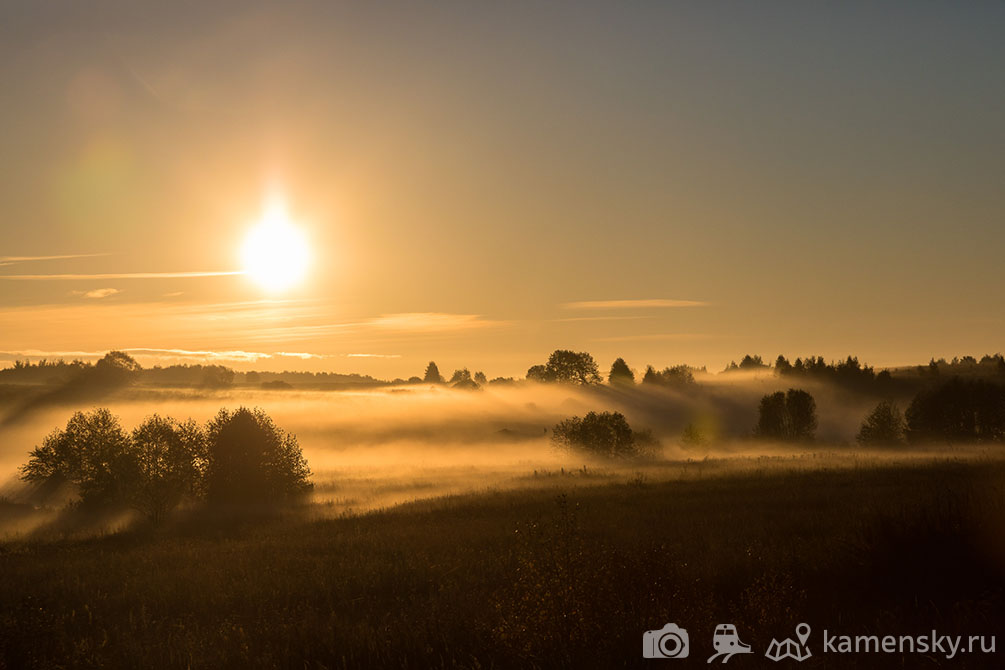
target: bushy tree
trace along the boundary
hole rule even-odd
[[[76,486],[82,501],[89,504],[111,502],[122,498],[130,468],[130,441],[117,418],[109,410],[101,408],[88,413],[78,412],[72,415],[63,430],[55,430],[44,439],[42,445],[31,452],[27,464],[21,468],[21,479],[30,482],[57,485],[63,481]]]
[[[547,381],[585,385],[598,384],[602,382],[598,366],[592,355],[586,352],[574,352],[570,350],[556,350],[551,354],[545,367],[545,375]]]
[[[813,440],[817,428],[816,405],[814,398],[807,391],[796,389],[789,389],[786,395],[786,408],[789,419],[789,439],[798,442],[808,442]]]
[[[126,495],[130,504],[155,522],[159,521],[185,498],[196,499],[201,495],[203,473],[207,460],[205,435],[193,419],[182,424],[169,417],[162,417],[156,414],[147,418],[133,432],[129,463],[131,470],[126,478]]]
[[[551,379],[549,379],[547,367],[544,365],[534,365],[528,369],[526,376],[527,380],[543,383],[551,381]]]
[[[206,431],[207,447],[206,496],[210,502],[237,503],[271,503],[289,499],[312,489],[309,479],[311,473],[294,436],[279,429],[261,409],[250,410],[244,407],[232,412],[223,409],[208,423]]]
[[[436,364],[432,361],[430,361],[425,370],[423,381],[427,383],[439,384],[444,382],[444,380],[440,373]]]
[[[682,388],[693,385],[695,382],[692,369],[686,365],[679,365],[671,367],[667,367],[660,371],[655,370],[651,365],[647,367],[643,380],[643,384],[648,385],[656,385],[674,388]]]
[[[889,401],[883,401],[876,406],[863,422],[856,439],[859,444],[866,446],[874,445],[879,446],[893,446],[903,444],[905,437],[905,424],[903,416],[895,404]]]
[[[615,360],[610,369],[608,381],[613,386],[632,386],[635,382],[635,378],[634,374],[627,364],[624,359],[619,357]]]
[[[463,368],[454,371],[448,383],[454,384],[461,382],[468,382],[472,381],[472,377],[470,372],[467,368]]]
[[[780,391],[763,396],[760,402],[758,423],[755,429],[755,434],[762,439],[784,440],[788,439],[788,419],[784,392]]]
[[[485,385],[488,381],[486,376],[484,372],[479,371],[474,374],[474,380],[477,384],[481,385]]]
[[[622,413],[616,412],[589,412],[583,417],[574,417],[562,421],[553,428],[552,441],[559,446],[581,450],[595,455],[613,458],[623,458],[637,456],[658,446],[648,431],[633,431]]]
[[[807,392],[797,389],[789,389],[787,393],[779,391],[762,397],[759,407],[759,420],[754,432],[759,438],[786,441],[806,442],[813,439],[817,424],[815,399]]]
[[[939,385],[919,392],[912,401],[906,412],[907,438],[913,442],[930,441],[961,442],[996,442],[1005,441],[1005,387],[986,380],[966,380],[955,377]]]
[[[185,499],[208,499],[231,502],[268,502],[287,499],[310,488],[310,472],[294,437],[278,429],[263,411],[242,409],[232,413],[222,410],[203,430],[192,420],[182,423],[168,417],[150,416],[127,436],[118,419],[106,409],[74,413],[64,429],[55,431],[45,438],[41,446],[34,449],[20,472],[22,479],[54,489],[65,483],[74,486],[83,504],[130,505],[157,522]]]

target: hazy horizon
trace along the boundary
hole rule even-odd
[[[7,3],[0,29],[0,84],[11,93],[0,106],[5,174],[0,190],[0,358],[120,349],[167,350],[304,354],[255,361],[260,369],[320,369],[388,377],[418,375],[427,361],[514,377],[558,347],[591,352],[603,365],[622,355],[635,367],[683,363],[717,370],[746,353],[856,357],[878,368],[1001,351],[1002,316],[990,307],[1005,302],[1001,173],[1005,87],[992,64],[1005,60],[1005,8],[988,2],[956,8],[910,3],[810,6],[800,3],[758,3],[757,7],[663,4],[619,8],[580,2],[574,11],[551,5],[456,6],[224,3],[177,12],[157,4],[112,1],[99,3]],[[268,238],[254,267],[248,265],[248,240],[277,201],[295,235],[282,255]],[[259,270],[278,259],[289,276],[257,283]]]

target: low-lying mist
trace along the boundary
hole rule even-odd
[[[757,405],[763,394],[787,388],[777,377],[736,374],[705,379],[682,392],[660,387],[580,387],[552,384],[490,385],[474,392],[420,385],[360,391],[320,391],[231,389],[223,391],[137,387],[123,389],[92,402],[40,407],[0,427],[0,471],[5,481],[0,496],[16,500],[20,487],[15,471],[49,432],[64,425],[74,411],[108,406],[128,431],[152,413],[205,422],[223,408],[262,407],[282,429],[295,434],[314,473],[314,500],[323,514],[365,511],[417,499],[504,487],[593,484],[606,481],[639,482],[779,467],[857,467],[863,459],[931,457],[932,451],[867,452],[849,447],[861,421],[876,400],[833,390],[822,384],[800,384],[816,398],[819,420],[816,444],[799,446],[768,444],[747,439],[757,420]],[[560,420],[591,411],[621,411],[634,429],[650,429],[662,445],[662,459],[618,464],[555,448],[550,440],[550,430]],[[680,437],[688,424],[700,425],[712,441],[700,446],[682,446]]]

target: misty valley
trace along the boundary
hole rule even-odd
[[[635,371],[619,358],[604,376],[589,353],[557,350],[523,379],[493,379],[461,369],[446,378],[431,362],[422,377],[389,381],[354,376],[237,372],[219,365],[145,369],[127,354],[112,351],[96,363],[24,362],[1,371],[0,465],[8,477],[0,492],[0,602],[0,667],[142,665],[150,667],[519,667],[634,666],[641,633],[667,621],[686,622],[697,656],[723,618],[739,622],[745,642],[762,652],[793,622],[855,621],[860,633],[880,632],[891,621],[950,632],[995,632],[1003,622],[1005,483],[1005,365],[998,355],[875,372],[852,358],[832,364],[815,357],[767,364],[751,355],[717,373],[681,366]],[[953,659],[962,667],[986,667],[976,654]],[[856,660],[857,667],[887,667],[879,656]],[[844,667],[838,657],[816,659],[817,667]]]

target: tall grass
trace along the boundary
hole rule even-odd
[[[790,637],[797,622],[853,632],[992,634],[1004,630],[1003,465],[945,463],[852,470],[738,473],[703,480],[607,484],[557,491],[528,489],[419,502],[361,516],[319,520],[290,514],[242,520],[196,516],[157,530],[138,530],[84,540],[8,542],[0,547],[0,667],[263,668],[434,667],[631,667],[641,664],[641,634],[673,620],[691,633],[692,665],[705,665],[715,624],[732,622],[760,656],[772,638]],[[880,655],[854,658],[856,667],[892,667],[902,660]],[[851,658],[816,654],[812,667],[848,667]],[[989,657],[954,658],[951,667],[988,667]],[[940,660],[911,657],[902,663],[914,668]]]

